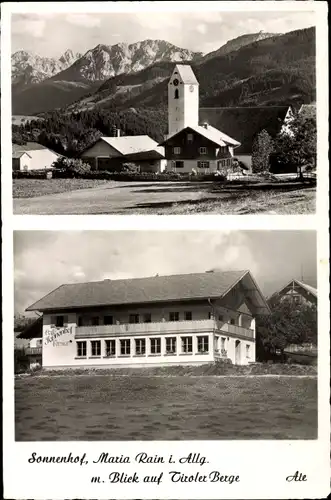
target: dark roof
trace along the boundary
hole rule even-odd
[[[287,112],[290,106],[266,106],[264,107],[252,107],[200,108],[199,113],[199,119],[200,123],[205,122],[222,131],[229,136],[236,138],[241,144],[235,151],[235,154],[246,153],[250,154],[252,151],[252,146],[255,136],[264,129],[273,137],[278,134],[283,124]]]
[[[26,144],[20,145],[12,143],[13,151],[13,153],[20,152],[27,152],[36,150],[40,150],[49,149],[44,146],[38,143],[34,142],[27,142]]]
[[[256,307],[269,309],[262,294],[248,271],[228,271],[226,272],[213,272],[141,278],[116,280],[110,280],[73,284],[65,284],[56,289],[29,307],[28,311],[37,310],[42,311],[49,310],[118,305],[123,305],[147,303],[215,298],[223,297],[236,283],[242,280],[249,282],[248,289],[253,290],[253,301],[260,303]]]

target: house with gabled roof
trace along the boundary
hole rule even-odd
[[[296,279],[293,279],[278,291],[273,294],[268,300],[271,305],[281,300],[289,300],[295,304],[308,304],[317,305],[317,289],[314,287]]]
[[[211,108],[205,107],[200,108],[199,113],[199,118],[200,122],[205,122],[212,126],[217,128],[234,137],[239,141],[239,146],[234,150],[234,155],[243,165],[246,169],[251,170],[252,162],[252,150],[254,141],[257,136],[262,130],[266,130],[272,138],[276,137],[278,133],[285,130],[293,116],[293,112],[291,106],[258,106],[254,107],[215,107]]]
[[[102,137],[93,145],[82,152],[80,156],[83,161],[90,164],[93,170],[100,170],[115,171],[120,170],[124,163],[133,163],[140,167],[140,172],[161,172],[165,169],[164,148],[158,145],[159,144],[147,135],[129,136],[120,136],[118,131],[117,137]]]
[[[62,285],[28,307],[26,311],[38,311],[42,313],[42,362],[44,368],[56,369],[78,367],[107,367],[147,366],[212,363],[228,359],[236,364],[247,364],[255,361],[255,316],[269,314],[269,306],[250,272],[246,271],[213,271],[202,273],[115,280],[68,284]]]
[[[29,171],[30,170],[41,170],[53,168],[53,163],[58,160],[59,155],[45,146],[35,142],[28,142],[22,145],[12,143],[12,166],[13,170]]]

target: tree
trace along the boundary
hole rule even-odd
[[[66,174],[71,177],[80,176],[89,173],[92,167],[87,163],[84,162],[80,159],[71,159],[63,157],[59,157],[53,164],[53,167],[56,169],[64,170]]]
[[[252,147],[252,172],[257,173],[267,171],[269,171],[269,162],[270,154],[273,152],[274,146],[272,138],[266,130],[262,130],[257,136],[254,141]]]
[[[308,343],[317,344],[317,309],[315,305],[309,304],[296,304],[289,300],[282,298],[273,305],[269,316],[259,317],[257,321],[257,346],[260,359],[266,359],[273,355],[278,349],[281,353],[281,355],[284,359],[284,350],[288,344],[299,344]]]
[[[308,165],[314,168],[316,161],[317,135],[316,120],[313,118],[306,118],[298,114],[291,120],[290,127],[290,133],[283,133],[279,134],[276,140],[276,153],[278,161],[288,167],[289,171],[291,167],[296,167],[300,177],[302,177],[302,171],[303,167]]]

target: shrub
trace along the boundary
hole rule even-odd
[[[122,168],[122,170],[123,172],[138,173],[140,172],[140,167],[133,163],[123,163]]]
[[[59,157],[52,165],[55,169],[63,171],[67,173],[67,177],[78,177],[83,176],[91,171],[91,166],[87,163],[84,162],[80,159],[74,159],[62,157]]]
[[[26,354],[24,350],[25,349],[16,349],[15,347],[14,354],[14,368],[15,374],[23,373],[27,371],[29,368],[29,358]]]

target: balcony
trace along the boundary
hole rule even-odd
[[[248,338],[254,339],[254,330],[237,325],[233,325],[228,323],[217,321],[217,329],[232,335]]]
[[[75,338],[99,338],[120,335],[126,336],[131,335],[156,334],[163,334],[173,335],[187,333],[206,333],[214,331],[215,323],[213,320],[199,320],[195,321],[172,321],[128,324],[105,325],[76,327],[76,331]]]
[[[196,334],[202,334],[216,331],[220,331],[232,335],[254,339],[254,331],[251,329],[218,321],[211,319],[206,320],[184,321],[171,321],[144,323],[130,323],[110,325],[86,326],[76,327],[75,339],[78,339],[110,337],[119,335],[123,336],[140,335],[163,334],[172,335],[189,333]]]
[[[41,346],[39,347],[29,347],[25,349],[26,356],[27,355],[42,355],[42,348]]]

